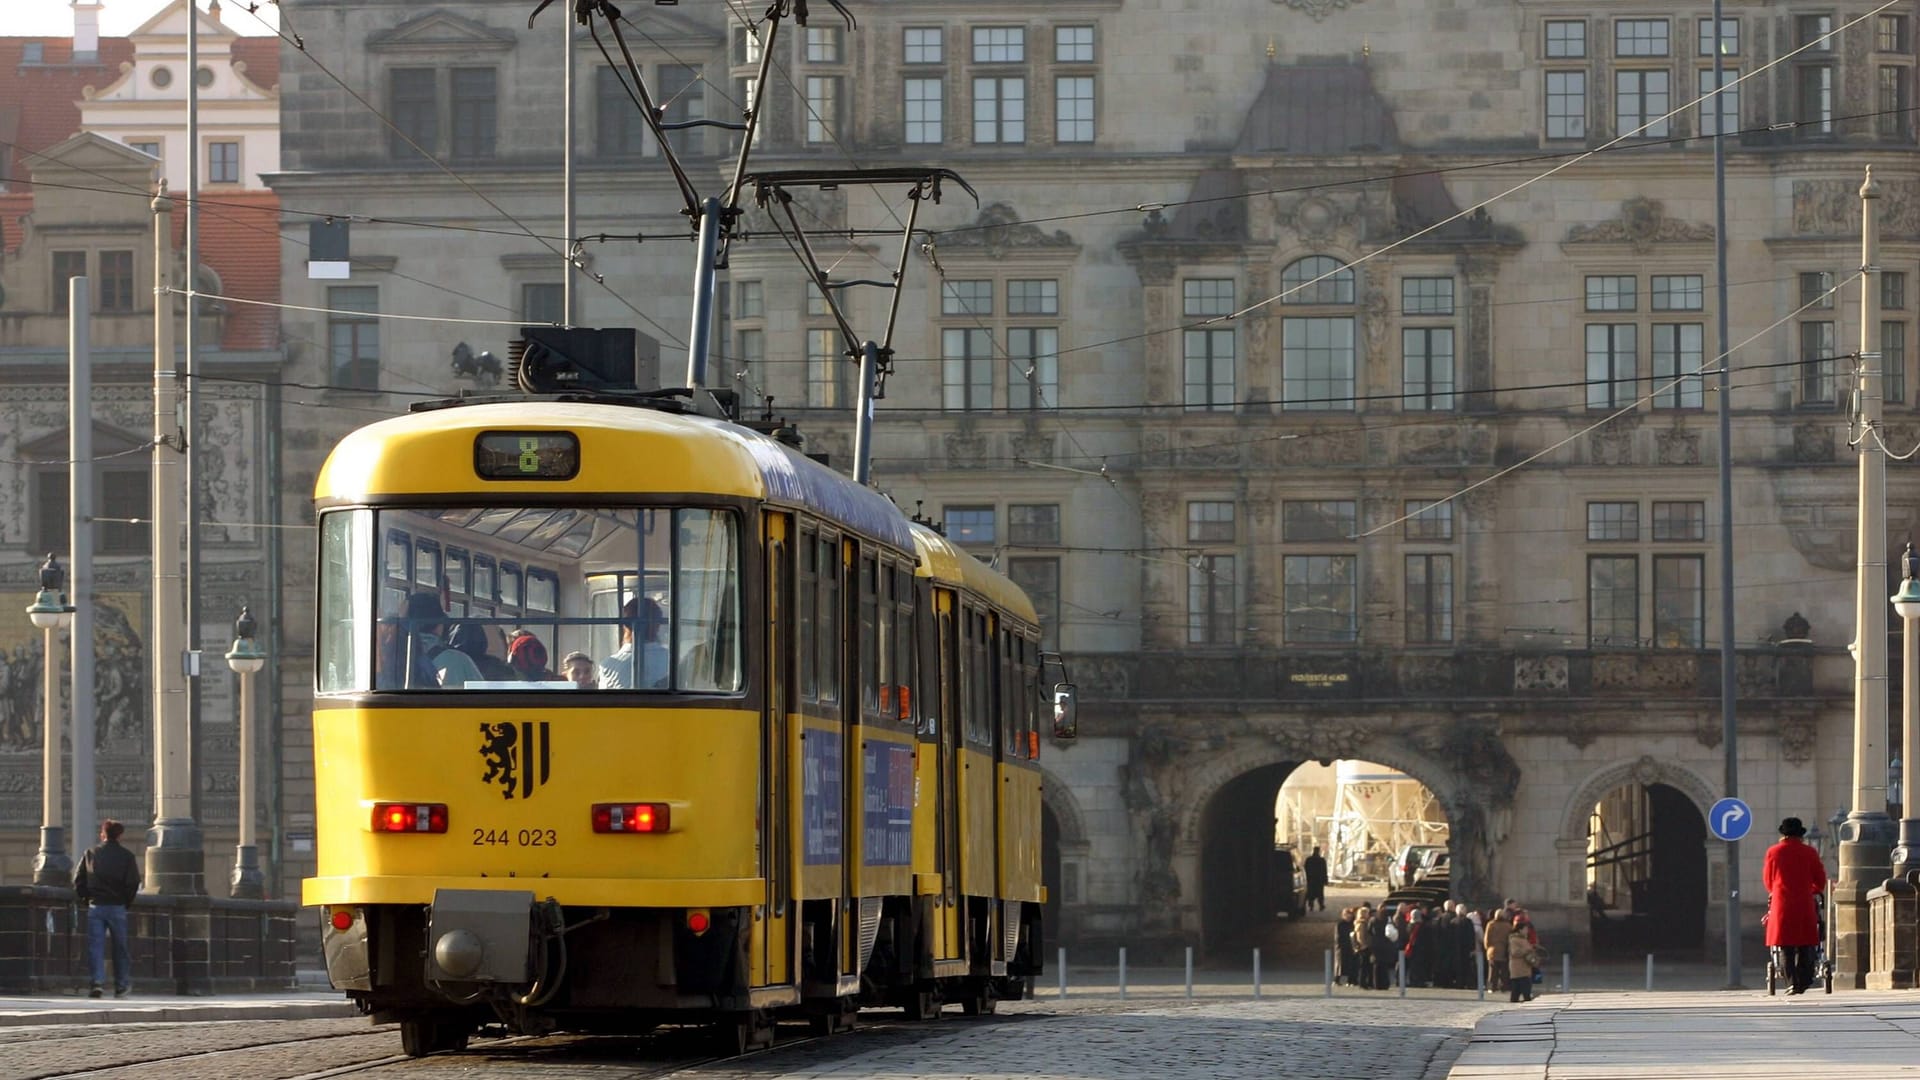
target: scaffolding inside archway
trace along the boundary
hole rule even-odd
[[[1331,876],[1340,880],[1385,880],[1393,860],[1408,844],[1447,844],[1449,832],[1444,811],[1437,798],[1419,781],[1403,773],[1371,762],[1342,760],[1331,768],[1304,764],[1290,777],[1279,795],[1276,842],[1304,851],[1318,845],[1326,851]]]

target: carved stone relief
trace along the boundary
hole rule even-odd
[[[1700,446],[1700,436],[1687,430],[1683,422],[1677,416],[1671,429],[1655,433],[1656,459],[1659,465],[1675,465],[1682,466],[1697,465],[1701,463]]]
[[[979,250],[990,258],[1001,258],[1013,250],[1051,249],[1065,252],[1079,247],[1067,232],[1059,230],[1049,233],[1036,226],[1023,223],[1015,210],[1007,203],[994,203],[984,208],[971,226],[942,235],[938,242],[940,250]]]
[[[1361,0],[1274,0],[1274,2],[1305,13],[1316,21],[1322,20],[1334,11],[1346,9]]]
[[[1835,424],[1810,421],[1793,426],[1792,458],[1795,462],[1808,463],[1832,462],[1836,455],[1834,442]]]
[[[1516,692],[1565,692],[1569,685],[1569,671],[1567,658],[1562,655],[1545,655],[1541,656],[1517,656],[1514,660],[1513,686]]]
[[[1798,715],[1782,717],[1779,726],[1779,739],[1783,758],[1793,765],[1806,765],[1812,758],[1816,735],[1816,724],[1811,716]]]
[[[1611,421],[1588,436],[1590,463],[1597,465],[1632,465],[1634,458],[1633,436],[1636,425],[1631,414]]]
[[[1663,202],[1637,196],[1622,203],[1619,215],[1613,219],[1591,225],[1576,225],[1569,230],[1565,243],[1626,243],[1638,254],[1649,254],[1657,243],[1713,241],[1715,231],[1711,225],[1685,222],[1667,217]]]
[[[1797,234],[1858,236],[1861,228],[1859,191],[1863,183],[1859,178],[1796,180],[1793,184],[1792,229]],[[1920,234],[1920,179],[1880,179],[1881,198],[1876,216],[1885,236],[1913,237]]]

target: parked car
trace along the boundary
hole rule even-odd
[[[1443,844],[1410,844],[1403,847],[1396,861],[1397,880],[1390,882],[1390,886],[1413,886],[1437,858],[1445,858],[1448,848]]]

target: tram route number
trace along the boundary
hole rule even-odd
[[[521,829],[517,830],[474,828],[472,845],[479,846],[557,847],[557,832],[552,829]]]

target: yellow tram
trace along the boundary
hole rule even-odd
[[[895,1005],[923,1017],[956,1000],[970,1014],[1022,993],[1042,966],[1039,723],[1055,710],[1043,677],[1035,610],[1018,588],[874,494],[767,434],[660,399],[582,400],[578,397],[441,403],[355,431],[335,448],[317,481],[319,556],[314,726],[320,864],[303,901],[321,908],[328,977],[380,1022],[399,1022],[408,1054],[460,1047],[481,1023],[522,1031],[638,1031],[662,1023],[716,1023],[737,1050],[769,1042],[777,1016],[802,1014],[832,1031],[863,1005]]]

